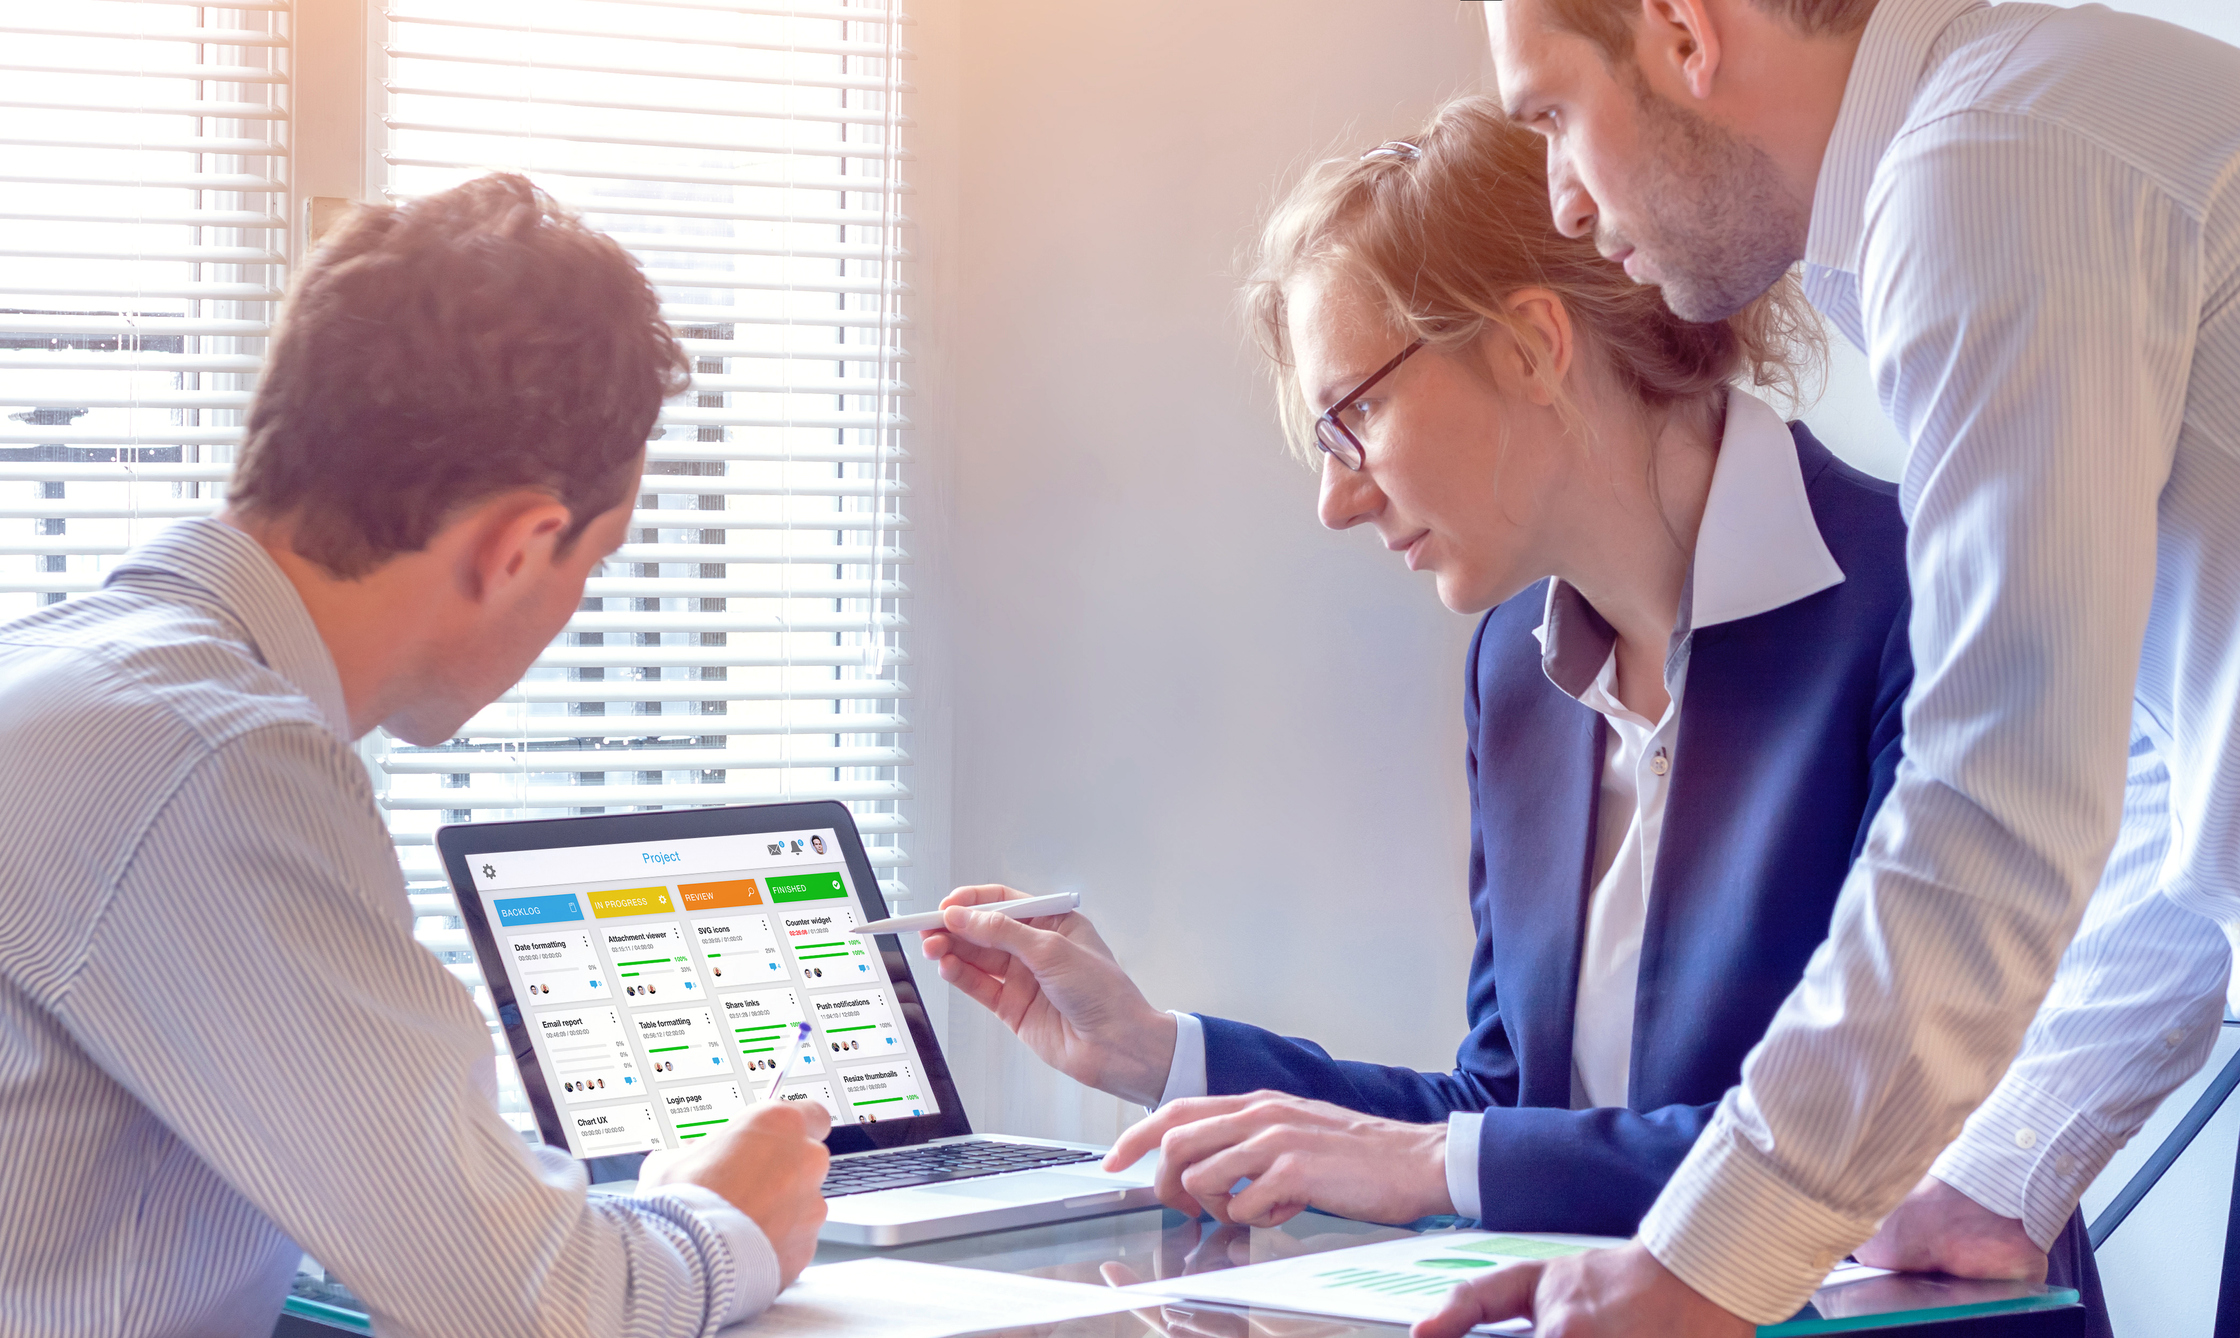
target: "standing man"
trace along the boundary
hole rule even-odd
[[[272,347],[224,515],[177,525],[116,567],[102,592],[0,627],[0,1167],[0,1332],[267,1337],[303,1250],[363,1297],[381,1334],[701,1335],[758,1312],[807,1262],[823,1219],[823,1113],[769,1105],[695,1152],[650,1157],[636,1198],[588,1198],[580,1166],[556,1150],[527,1148],[497,1114],[491,1038],[466,989],[414,939],[401,873],[352,742],[379,724],[415,744],[439,744],[516,680],[579,605],[587,575],[623,541],[660,401],[684,386],[686,363],[636,262],[518,177],[491,176],[399,208],[361,208],[302,273]]]
[[[1483,1318],[1536,1313],[1541,1334],[1739,1335],[1792,1314],[1831,1263],[1878,1231],[1867,1258],[1987,1274],[2020,1274],[2112,1152],[2207,1053],[2219,1013],[2225,929],[2240,923],[2240,52],[2172,26],[2106,12],[1967,0],[1511,0],[1488,9],[1504,104],[1548,139],[1551,200],[1561,227],[1596,239],[1681,314],[1708,321],[1733,311],[1801,260],[1812,300],[1869,357],[1882,403],[1911,445],[1903,481],[1917,674],[1906,712],[1907,757],[1839,904],[1830,939],[1628,1248],[1504,1272],[1465,1290],[1420,1333],[1448,1336]],[[2158,896],[2084,913],[2117,832],[2128,755],[2154,751],[2168,771],[2171,836]],[[2059,961],[2078,984],[2033,1021]]]

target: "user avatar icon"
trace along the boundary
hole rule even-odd
[[[810,844],[814,852],[820,854],[825,853],[825,844],[821,836],[813,836],[810,839]]]

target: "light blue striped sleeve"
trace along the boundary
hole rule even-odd
[[[361,766],[333,737],[307,724],[258,727],[217,747],[183,776],[143,834],[50,1007],[83,1049],[218,1175],[367,1302],[379,1333],[658,1337],[706,1334],[762,1308],[778,1290],[775,1258],[750,1219],[690,1191],[587,1200],[580,1166],[552,1150],[531,1152],[496,1113],[490,1035],[466,990],[411,937],[409,908]]]
[[[2163,894],[2162,875],[2170,844],[2169,770],[2146,734],[2134,736],[2122,828],[2098,889],[2017,1058],[1989,1099],[1971,1115],[1961,1137],[1940,1156],[1931,1173],[1997,1214],[2019,1220],[2039,1247],[2048,1249],[2092,1181],[2169,1094],[2206,1062],[2219,1032],[2231,969],[2230,948],[2214,924]]]

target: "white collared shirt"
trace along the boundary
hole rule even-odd
[[[2240,923],[2240,294],[2240,52],[2183,29],[2106,11],[1960,0],[1881,0],[1864,32],[1817,183],[1806,253],[1807,294],[1868,357],[1882,405],[1910,444],[1900,497],[1908,522],[1915,682],[1907,703],[1905,759],[1838,904],[1831,936],[1639,1231],[1656,1257],[1702,1295],[1758,1324],[1784,1320],[1964,1129],[1949,1170],[1969,1193],[2018,1209],[2041,1243],[2106,1157],[2213,1043],[2227,948],[2209,922]],[[2153,765],[2136,766],[2135,737],[2166,767],[2169,835],[2156,897],[2130,878],[2154,847],[2129,837],[2108,885],[2100,881],[2129,799],[2154,793]],[[2077,985],[2031,1026],[2058,961]],[[2032,1051],[1980,1112],[2029,1026]],[[2108,898],[2069,945],[2097,885]]]
[[[1574,1106],[1627,1104],[1640,946],[1677,750],[1676,737],[1694,631],[1779,608],[1839,584],[1845,577],[1819,535],[1790,430],[1770,406],[1738,389],[1729,395],[1724,431],[1693,553],[1689,587],[1664,668],[1670,703],[1657,723],[1628,710],[1615,696],[1615,646],[1610,632],[1573,588],[1551,580],[1543,622],[1536,631],[1549,681],[1608,720],[1599,800],[1594,884],[1586,920],[1573,1030]],[[1482,1115],[1460,1112],[1450,1116],[1445,1168],[1456,1213],[1475,1218],[1481,1209],[1477,1168]],[[1162,1103],[1207,1092],[1202,1028],[1196,1017],[1176,1012],[1180,1031]]]
[[[1537,632],[1550,681],[1604,717],[1607,725],[1599,794],[1593,888],[1586,913],[1574,1014],[1573,1108],[1628,1105],[1640,949],[1674,769],[1689,655],[1694,631],[1775,609],[1830,588],[1845,579],[1817,530],[1791,433],[1773,409],[1751,395],[1731,392],[1724,431],[1696,541],[1684,605],[1663,672],[1670,703],[1654,722],[1626,707],[1616,696],[1616,645],[1598,620],[1557,617],[1560,602],[1579,598],[1556,581],[1549,584],[1547,614]],[[1574,666],[1600,660],[1592,680],[1580,683]]]
[[[1686,664],[1666,679],[1670,702],[1655,722],[1626,707],[1616,694],[1617,654],[1613,647],[1595,679],[1576,699],[1605,718],[1605,753],[1600,777],[1592,890],[1585,915],[1573,1020],[1572,1108],[1624,1107],[1628,1100],[1640,952],[1663,828]]]

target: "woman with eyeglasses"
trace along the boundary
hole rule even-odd
[[[1850,468],[1740,385],[1795,385],[1790,352],[1818,329],[1788,285],[1723,323],[1687,324],[1588,239],[1561,236],[1548,213],[1542,140],[1514,126],[1490,97],[1452,101],[1416,136],[1313,168],[1266,223],[1246,300],[1296,439],[1320,459],[1322,523],[1370,530],[1460,614],[1484,613],[1464,671],[1472,834],[1469,892],[1476,933],[1467,1004],[1470,1032],[1444,1074],[1334,1059],[1316,1044],[1225,1019],[1159,1011],[1143,998],[1082,914],[1016,922],[969,906],[1025,894],[997,886],[959,888],[924,948],[947,980],[990,1009],[1061,1072],[1157,1111],[1121,1137],[1114,1165],[1161,1148],[1164,1201],[1226,1221],[1271,1226],[1308,1207],[1389,1223],[1453,1213],[1493,1228],[1629,1235],[1702,1129],[1827,931],[1834,901],[1901,758],[1909,605],[1896,489]],[[2055,1253],[2054,1276],[2098,1290],[2074,1221]],[[1364,889],[1362,915],[1390,913],[1392,891]]]

